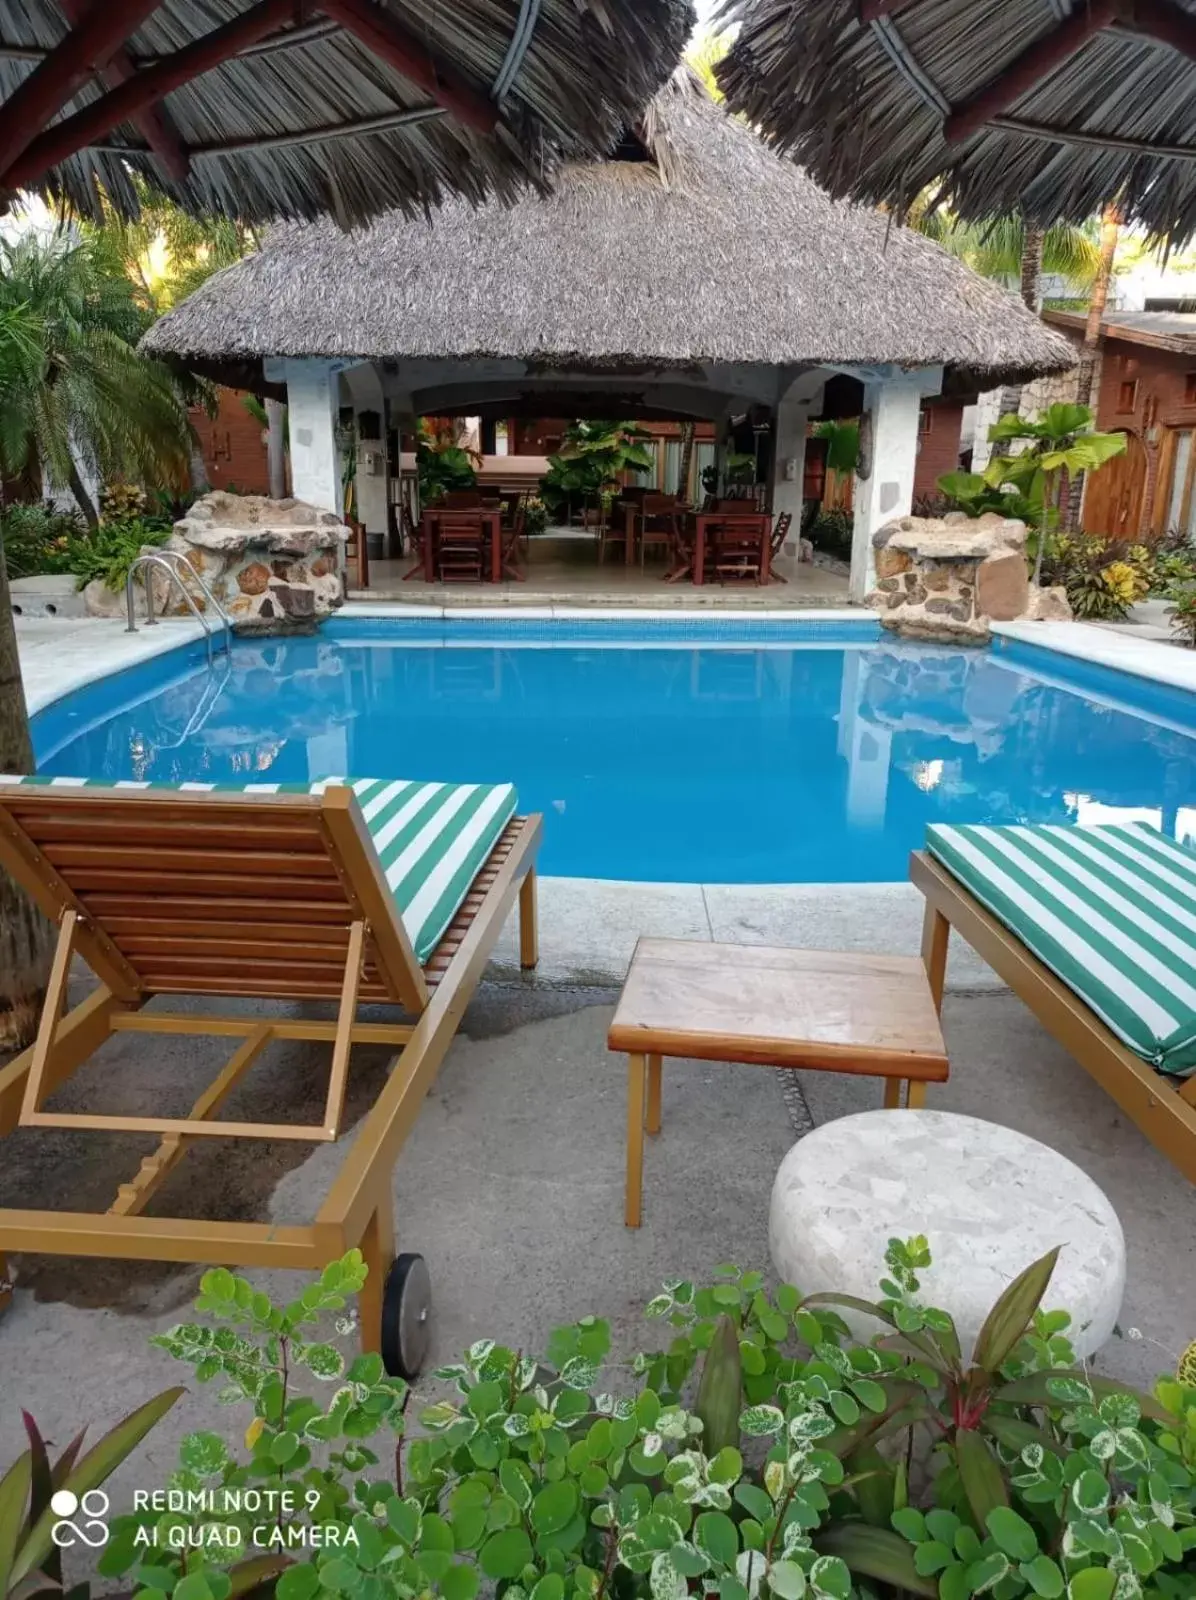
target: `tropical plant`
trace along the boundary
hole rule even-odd
[[[548,526],[548,512],[543,500],[538,496],[529,496],[525,502],[524,511],[524,532],[528,537],[542,534]]]
[[[78,512],[60,510],[48,502],[32,504],[17,503],[0,508],[0,538],[10,579],[31,577],[49,573],[64,573],[70,570],[67,553],[69,543],[82,537],[86,529]]]
[[[167,482],[186,478],[191,438],[186,406],[199,392],[165,364],[138,355],[135,346],[149,319],[123,270],[114,244],[100,233],[79,239],[61,232],[47,237],[30,230],[14,240],[0,240],[0,318],[18,318],[23,334],[0,343],[0,470],[15,478],[36,463],[54,488],[69,488],[85,517],[94,526],[99,516],[83,480],[85,470],[101,481],[117,478]]]
[[[113,592],[124,589],[130,567],[144,549],[163,546],[170,536],[170,529],[140,518],[121,522],[103,523],[90,537],[69,539],[64,554],[67,570],[76,574],[80,590],[97,578]]]
[[[1117,206],[1112,204],[1105,207],[1101,217],[1098,263],[1089,297],[1075,395],[1077,405],[1087,407],[1091,404],[1096,364],[1102,337],[1102,326],[1121,228],[1121,215]],[[1084,470],[1082,465],[1069,477],[1067,515],[1067,526],[1078,527],[1083,496]]]
[[[418,427],[416,457],[421,503],[426,504],[440,499],[446,492],[472,488],[477,484],[476,456],[460,443],[455,429],[433,430],[421,419]]]
[[[603,493],[617,485],[627,471],[639,473],[651,470],[655,459],[641,441],[649,437],[648,431],[626,421],[576,421],[566,429],[561,451],[549,457],[548,471],[540,480],[540,496],[553,520],[568,518],[576,507],[598,506]]]
[[[806,531],[806,535],[816,549],[844,560],[850,560],[854,531],[853,517],[851,513],[839,508],[820,508]]]
[[[123,1419],[86,1452],[81,1454],[86,1428],[75,1435],[52,1463],[43,1435],[28,1412],[21,1412],[29,1446],[0,1479],[0,1600],[29,1600],[40,1594],[63,1594],[61,1549],[52,1536],[58,1513],[50,1498],[80,1503],[85,1518],[88,1510],[87,1499],[124,1462],[185,1391],[179,1386],[162,1392]]]
[[[947,207],[928,208],[924,202],[911,208],[910,224],[981,274],[1018,288],[1032,310],[1041,298],[1037,277],[1040,272],[1063,279],[1067,286],[1085,295],[1095,279],[1100,263],[1100,250],[1089,228],[1061,223],[1042,231],[1027,226],[1023,217],[1007,214],[976,222],[962,222]],[[1027,275],[1027,265],[1034,269]]]
[[[1176,592],[1172,597],[1172,603],[1168,611],[1172,629],[1178,640],[1189,648],[1196,648],[1196,586]]]
[[[813,435],[826,441],[826,468],[840,474],[850,475],[856,471],[859,459],[860,429],[858,419],[828,420],[816,423],[813,428]]]
[[[1074,615],[1085,620],[1122,620],[1131,606],[1150,592],[1154,580],[1155,556],[1147,547],[1087,534],[1053,533],[1047,536],[1040,573],[1046,584],[1064,587]]]
[[[986,482],[995,489],[1012,488],[1028,506],[1039,506],[1037,551],[1033,579],[1039,585],[1047,535],[1054,524],[1063,479],[1073,480],[1080,472],[1095,470],[1126,449],[1125,433],[1099,433],[1094,430],[1092,412],[1087,405],[1055,403],[1033,420],[1014,413],[1003,415],[989,430],[989,440],[994,443],[1022,442],[1026,447],[1016,454],[994,455],[983,475]]]
[[[372,1354],[347,1359],[319,1323],[332,1316],[339,1336],[353,1331],[345,1304],[366,1280],[361,1254],[352,1250],[285,1308],[223,1268],[204,1274],[196,1310],[217,1327],[187,1322],[152,1341],[253,1411],[243,1455],[210,1430],[183,1439],[177,1473],[143,1508],[117,1520],[99,1567],[104,1578],[130,1577],[150,1600],[225,1600],[272,1580],[279,1600],[472,1599],[492,1585],[503,1600],[681,1600],[693,1593],[733,1600],[965,1599],[970,1595],[1190,1600],[1196,1580],[1196,1389],[1168,1379],[1149,1397],[1075,1367],[1064,1313],[1040,1310],[1057,1252],[1030,1265],[1000,1296],[967,1354],[949,1315],[922,1303],[919,1275],[931,1262],[926,1239],[891,1240],[877,1302],[765,1286],[762,1273],[721,1266],[709,1286],[674,1280],[646,1308],[668,1339],[631,1362],[632,1394],[603,1389],[611,1330],[593,1316],[552,1333],[544,1359],[485,1339],[433,1375],[440,1392],[410,1432],[411,1394]],[[852,1338],[838,1310],[875,1319],[879,1332],[867,1345]],[[930,1476],[909,1470],[917,1438],[931,1442]],[[324,1399],[301,1392],[301,1377],[324,1389]]]

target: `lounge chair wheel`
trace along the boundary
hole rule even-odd
[[[399,1254],[387,1273],[382,1305],[381,1353],[387,1374],[411,1381],[418,1377],[426,1356],[430,1335],[431,1293],[430,1276],[423,1255],[408,1252]]]

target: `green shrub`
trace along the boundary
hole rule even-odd
[[[77,513],[58,511],[49,503],[12,504],[0,510],[0,532],[9,579],[69,572],[69,547],[71,542],[85,536],[86,525]]]
[[[1196,648],[1196,587],[1174,591],[1171,597],[1173,602],[1168,612],[1173,632],[1179,641],[1189,648]]]
[[[1075,617],[1087,620],[1122,620],[1132,605],[1150,592],[1154,581],[1155,559],[1147,548],[1083,533],[1048,535],[1041,567],[1043,584],[1064,586]],[[1037,539],[1030,539],[1027,554],[1032,561],[1036,553]]]
[[[130,567],[145,546],[163,546],[170,536],[170,529],[150,521],[135,520],[121,523],[103,523],[89,535],[68,541],[67,556],[70,565],[65,569],[77,575],[80,589],[95,579],[101,579],[109,590],[118,591],[124,586]]]
[[[544,533],[548,525],[548,511],[542,499],[538,496],[529,496],[525,504],[524,512],[525,518],[524,531],[527,536],[534,536]]]
[[[843,509],[821,509],[814,519],[806,534],[815,549],[850,562],[854,527],[853,514]]]
[[[204,1320],[181,1325],[151,1341],[219,1387],[219,1400],[253,1409],[242,1451],[211,1430],[188,1435],[164,1492],[176,1497],[116,1519],[98,1570],[105,1579],[129,1577],[148,1600],[228,1600],[273,1581],[279,1600],[471,1600],[484,1590],[507,1600],[686,1600],[692,1593],[727,1600],[962,1600],[981,1593],[999,1600],[1189,1600],[1196,1591],[1196,1387],[1168,1378],[1147,1396],[1074,1366],[1065,1313],[1041,1311],[1057,1251],[1030,1265],[1001,1295],[966,1353],[948,1314],[922,1303],[918,1276],[931,1261],[926,1239],[891,1240],[876,1303],[765,1286],[763,1273],[721,1266],[708,1286],[673,1280],[645,1309],[665,1338],[602,1381],[611,1341],[608,1323],[592,1317],[553,1333],[543,1358],[484,1339],[432,1375],[438,1397],[420,1406],[374,1354],[346,1358],[321,1324],[351,1334],[346,1303],[366,1279],[360,1251],[351,1251],[285,1308],[223,1268],[205,1273],[196,1309]],[[879,1332],[866,1344],[853,1340],[836,1307],[874,1316]],[[910,1472],[915,1439],[930,1445],[929,1472]]]

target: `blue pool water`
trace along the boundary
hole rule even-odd
[[[541,869],[554,874],[662,881],[750,882],[899,880],[929,821],[1010,822],[1143,816],[1183,836],[1196,803],[1196,698],[1021,646],[965,651],[879,639],[874,628],[815,624],[682,626],[593,624],[563,634],[561,624],[452,624],[337,620],[312,639],[238,643],[210,675],[200,646],[169,654],[71,695],[34,719],[41,770],[54,774],[164,781],[299,781],[334,775],[516,782],[522,807],[547,814]]]

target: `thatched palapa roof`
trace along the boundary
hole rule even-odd
[[[326,224],[277,230],[260,253],[217,274],[149,330],[145,348],[207,363],[279,356],[439,359],[511,358],[552,366],[652,368],[700,363],[953,365],[990,378],[1065,369],[1075,363],[1071,346],[997,285],[982,279],[927,239],[896,227],[875,211],[834,202],[799,168],[775,156],[682,71],[654,99],[641,129],[653,162],[629,159],[566,168],[548,196],[527,195],[510,207],[448,203],[427,222],[391,214],[349,236]]]
[[[98,182],[119,210],[138,214],[130,167],[193,212],[218,211],[251,222],[329,214],[348,227],[389,208],[424,209],[455,193],[475,202],[547,180],[559,162],[602,154],[671,72],[693,22],[689,0],[354,0],[37,0],[0,0],[0,192],[35,188],[49,198],[65,197],[85,215],[99,215]],[[102,45],[81,43],[86,29],[108,33]],[[94,70],[70,74],[72,49]]]
[[[742,25],[732,52],[717,70],[730,103],[837,194],[903,208],[929,184],[948,193],[957,212],[970,219],[1021,211],[1035,222],[1082,221],[1111,203],[1154,235],[1182,242],[1196,231],[1196,0],[794,0],[738,0],[729,8]]]

